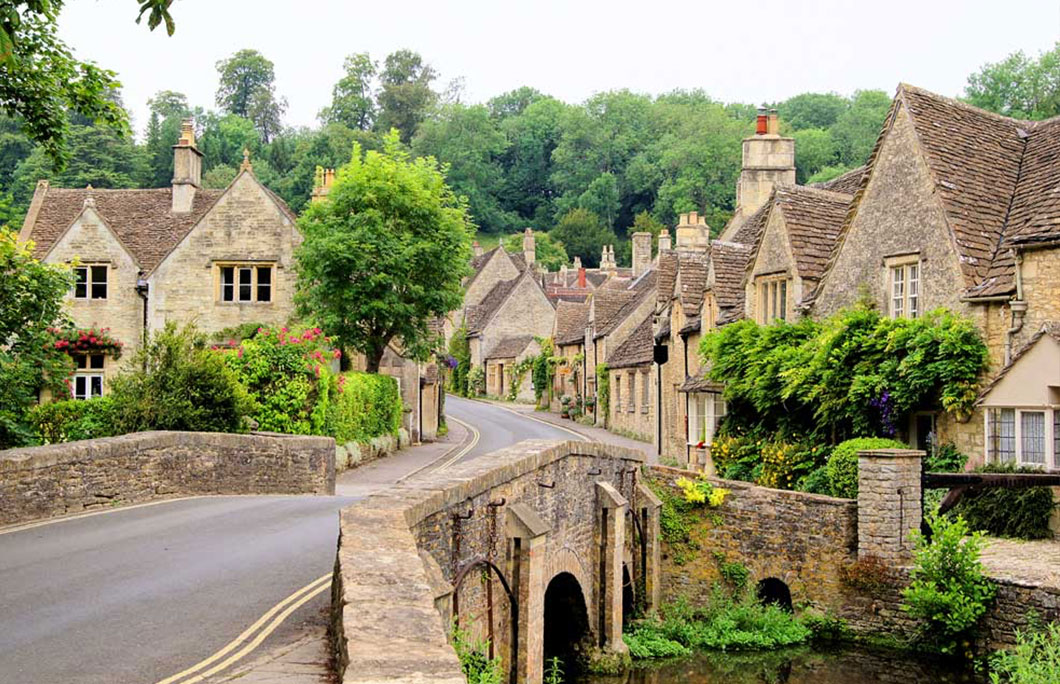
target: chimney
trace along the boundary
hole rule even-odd
[[[768,119],[765,107],[759,107],[756,122],[756,135],[766,135],[768,128]]]
[[[559,279],[560,287],[564,288],[568,288],[568,268],[565,263],[561,265],[559,272]]]
[[[777,110],[775,108],[769,110],[767,126],[767,133],[770,135],[779,135],[779,123]]]
[[[315,175],[314,186],[311,197],[311,202],[314,203],[321,201],[326,198],[334,181],[335,173],[335,169],[327,169],[317,166]],[[248,161],[248,169],[249,167],[249,159]]]
[[[663,228],[661,231],[658,238],[658,250],[659,252],[672,250],[672,246],[671,237],[668,229]]]
[[[473,256],[477,257],[482,255],[484,252],[483,248],[477,240],[473,240],[472,246]]]
[[[183,120],[181,130],[181,135],[177,144],[173,146],[174,152],[174,175],[172,181],[172,204],[171,208],[173,213],[186,213],[191,211],[197,189],[201,188],[202,159],[203,155],[196,147],[193,120],[188,118]]]
[[[652,234],[649,232],[637,232],[632,235],[632,261],[633,277],[636,278],[651,268],[652,259],[651,253],[652,249]]]
[[[575,265],[577,268],[578,274],[577,286],[582,289],[587,289],[586,270],[584,267],[581,267],[580,258],[576,258]]]
[[[524,232],[522,243],[523,249],[523,253],[527,266],[534,266],[536,259],[536,247],[535,240],[532,229],[527,227]]]
[[[678,250],[704,252],[708,250],[710,238],[710,230],[704,218],[699,216],[697,210],[681,216],[681,222],[676,229],[676,246]]]

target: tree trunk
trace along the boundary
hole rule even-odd
[[[366,353],[366,373],[378,373],[381,364],[381,360],[385,350],[385,347]]]

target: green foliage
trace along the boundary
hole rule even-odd
[[[1013,53],[998,63],[987,63],[977,72],[969,76],[964,98],[972,105],[1005,115],[1021,119],[1041,120],[1060,114],[1060,43],[1050,50],[1040,53],[1037,58],[1029,57],[1021,51]]]
[[[586,267],[598,267],[602,250],[605,245],[613,245],[617,240],[613,231],[601,222],[600,218],[592,212],[582,208],[576,208],[563,215],[554,229],[550,233],[551,237],[563,245],[567,253],[572,259],[578,257]]]
[[[604,425],[606,428],[609,418],[610,382],[610,375],[606,364],[598,364],[595,370],[596,374],[596,386],[598,414],[604,418]]]
[[[548,661],[546,670],[544,674],[544,684],[563,684],[564,680],[564,675],[562,665],[562,661],[557,657],[553,657]]]
[[[238,51],[227,59],[218,61],[216,65],[219,75],[219,85],[216,95],[216,103],[223,111],[252,121],[263,142],[269,142],[282,128],[281,118],[287,106],[286,99],[276,97],[274,86],[275,75],[273,63],[256,50],[244,49]]]
[[[450,390],[460,396],[465,397],[469,395],[469,373],[471,362],[471,356],[466,324],[462,324],[451,336],[449,344],[449,354],[455,359],[457,364],[450,376]]]
[[[33,427],[42,443],[49,444],[113,436],[116,417],[114,413],[114,404],[111,398],[106,396],[85,400],[67,400],[44,403],[29,410],[28,421]]]
[[[483,396],[486,391],[486,379],[484,366],[475,366],[469,370],[467,378],[468,396]]]
[[[939,408],[959,416],[969,412],[977,395],[979,377],[988,364],[987,350],[973,322],[940,309],[916,319],[889,319],[871,309],[859,306],[840,312],[818,323],[805,318],[794,324],[781,322],[766,327],[744,320],[705,335],[700,350],[714,380],[725,383],[729,414],[725,422],[732,428],[785,437],[793,434],[829,443],[851,437],[894,434],[915,410]]]
[[[501,684],[504,680],[503,665],[500,657],[489,658],[489,641],[477,641],[470,633],[454,625],[450,633],[450,641],[459,659],[462,671],[467,680],[468,684]]]
[[[834,448],[827,462],[826,469],[831,495],[838,497],[856,499],[858,494],[858,452],[863,450],[882,449],[905,449],[909,447],[905,444],[888,438],[857,438],[842,442]]]
[[[741,593],[746,589],[748,581],[750,577],[750,571],[746,566],[739,562],[733,561],[720,561],[718,569],[722,578],[733,591],[737,593]]]
[[[50,389],[58,396],[70,393],[63,383],[74,368],[70,358],[57,347],[52,327],[66,322],[62,309],[64,299],[73,282],[67,268],[39,263],[31,254],[32,246],[18,242],[16,233],[0,226],[0,303],[0,449],[27,444],[35,440],[34,431],[26,421],[26,412],[35,404],[40,390]]]
[[[984,531],[991,535],[1024,539],[1047,539],[1053,536],[1049,526],[1049,520],[1056,505],[1051,488],[1045,487],[1017,488],[986,487],[966,492],[952,512],[963,517],[971,529]],[[1014,464],[987,464],[976,469],[976,472],[1015,473],[1041,473],[1040,469],[1029,467],[1019,467]]]
[[[401,426],[404,408],[396,380],[386,375],[349,372],[338,377],[338,393],[333,402],[333,411],[326,434],[335,438],[340,445],[350,442],[368,443],[371,439],[384,435],[397,435]]]
[[[319,115],[320,120],[325,123],[339,123],[352,129],[369,130],[374,120],[376,109],[372,91],[372,81],[377,73],[378,65],[372,60],[367,52],[353,54],[346,57],[343,65],[344,75],[335,85],[332,92],[332,104],[321,111]]]
[[[727,489],[715,486],[702,474],[694,480],[681,477],[676,480],[675,484],[682,494],[685,501],[695,506],[707,506],[713,508],[720,506],[731,491]]]
[[[767,440],[757,433],[745,433],[743,434],[723,434],[716,437],[711,446],[711,456],[719,476],[726,479],[756,482],[762,471],[761,454],[761,447]]]
[[[396,128],[399,132],[402,143],[409,143],[420,124],[425,120],[430,109],[438,99],[438,94],[431,89],[431,84],[437,77],[437,72],[417,53],[403,48],[392,53],[385,58],[380,77],[381,87],[377,97],[378,114],[376,120],[376,129],[385,132]]]
[[[551,337],[542,341],[540,354],[534,358],[532,374],[532,380],[535,394],[535,398],[539,404],[542,398],[547,392],[551,396],[552,381],[553,375],[553,365],[551,357],[553,350],[553,345]]]
[[[964,470],[968,459],[967,455],[960,452],[952,442],[933,446],[930,450],[925,461],[925,469],[929,472],[960,472]]]
[[[665,486],[653,480],[648,480],[647,484],[663,503],[660,512],[660,529],[663,540],[669,547],[674,565],[682,565],[688,562],[699,548],[698,544],[692,537],[692,528],[696,521],[694,514],[697,505],[687,500],[684,496],[676,494]]]
[[[818,494],[831,495],[832,489],[828,477],[827,465],[821,465],[800,478],[796,485],[795,489],[804,492]]]
[[[130,368],[112,380],[110,397],[114,404],[116,434],[152,430],[170,430],[216,432],[245,432],[244,420],[253,408],[253,403],[237,376],[221,355],[207,347],[205,337],[191,325],[180,328],[170,322],[164,329],[152,335],[134,358]]]
[[[1051,622],[1043,630],[1028,632],[1017,631],[1015,648],[999,651],[990,658],[990,680],[992,684],[1052,684],[1060,680],[1060,623]]]
[[[527,373],[533,369],[536,358],[536,355],[531,357],[527,357],[517,363],[511,370],[511,378],[510,387],[507,396],[503,397],[508,401],[516,401],[518,397],[519,392]]]
[[[365,353],[368,372],[376,372],[387,345],[396,340],[411,358],[425,359],[438,343],[429,325],[432,318],[445,315],[459,307],[463,297],[461,281],[468,271],[472,230],[464,202],[446,186],[444,176],[434,159],[414,159],[402,150],[395,134],[388,135],[385,152],[364,152],[356,144],[352,161],[340,169],[326,201],[311,205],[298,221],[305,238],[296,254],[299,280],[298,304],[303,313],[320,322],[323,329],[343,348]]]
[[[912,582],[903,592],[903,609],[922,622],[921,638],[943,653],[969,656],[969,636],[993,600],[996,593],[996,585],[985,576],[979,559],[983,543],[981,532],[968,533],[969,529],[962,517],[951,518],[932,515],[926,519],[931,530],[930,541],[918,532],[914,532],[915,556],[914,564],[910,572]]]
[[[847,641],[852,638],[853,633],[846,621],[839,617],[830,613],[820,613],[812,611],[807,611],[801,617],[801,622],[810,630],[812,642],[838,642]]]
[[[535,232],[535,258],[537,263],[551,271],[557,271],[562,266],[569,263],[570,259],[563,245],[552,234],[543,232]],[[523,233],[514,233],[503,238],[502,243],[506,251],[511,254],[522,254],[523,249],[522,245]]]

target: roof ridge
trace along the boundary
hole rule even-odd
[[[897,91],[896,95],[904,91],[911,91],[930,98],[942,101],[970,112],[986,116],[1004,122],[1016,124],[1024,124],[1033,129],[1037,124],[1059,118],[1060,116],[1041,121],[1035,121],[1007,116],[981,108],[955,98],[947,96],[904,82],[900,82]]]
[[[776,186],[779,193],[795,191],[797,193],[803,191],[827,197],[838,202],[848,202],[853,198],[853,194],[844,193],[805,185],[791,184],[779,184]]]

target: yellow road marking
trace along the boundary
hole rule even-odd
[[[472,434],[472,439],[470,443],[441,465],[433,472],[438,472],[452,465],[468,454],[477,445],[481,438],[481,434],[477,428],[463,421],[452,416],[447,416],[447,419],[452,420],[466,429]]]
[[[532,415],[503,406],[493,402],[483,401],[475,399],[475,401],[506,411],[520,417],[537,422],[555,429],[564,431],[574,436],[581,441],[592,441],[589,437],[574,430],[549,421],[544,420]]]
[[[235,639],[211,656],[181,672],[158,682],[158,684],[172,684],[199,671],[222,658],[236,648],[259,629],[271,618],[291,603],[302,597],[301,601],[295,604],[296,608],[318,594],[329,586],[333,573],[328,573],[296,591],[271,608]],[[269,625],[264,632],[265,636],[272,632],[294,610],[290,610],[281,614],[277,621]],[[250,652],[252,648],[241,652],[240,657]],[[308,592],[313,592],[306,596],[302,596]]]

